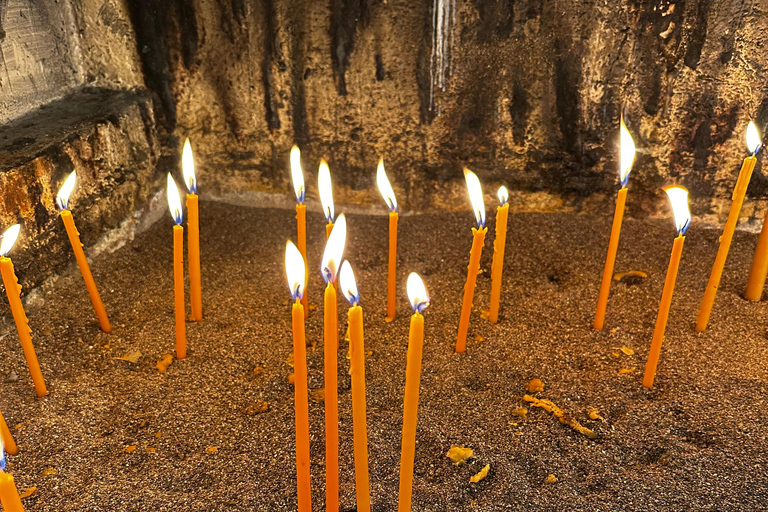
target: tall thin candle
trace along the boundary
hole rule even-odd
[[[10,474],[5,473],[6,463],[5,451],[2,439],[0,437],[0,503],[4,512],[24,512],[20,497],[13,478]]]
[[[389,238],[388,261],[387,302],[387,311],[385,320],[390,323],[395,319],[396,313],[396,277],[397,255],[397,243],[398,223],[399,217],[397,201],[392,187],[386,174],[383,162],[383,158],[380,158],[377,169],[377,185],[382,196],[390,211],[389,216]]]
[[[473,302],[474,292],[485,236],[487,232],[485,225],[486,215],[482,190],[479,180],[475,173],[465,168],[464,171],[467,187],[478,227],[472,228],[473,238],[467,277],[465,285],[457,339],[455,350],[459,353],[464,353],[466,346],[466,341]]]
[[[167,179],[167,198],[170,212],[174,221],[173,234],[173,260],[175,328],[176,338],[176,355],[178,359],[185,359],[187,350],[187,343],[185,325],[185,301],[183,255],[183,228],[181,224],[183,219],[183,213],[178,188],[172,176],[168,172]]]
[[[505,247],[507,229],[509,206],[508,200],[509,196],[506,187],[501,186],[498,191],[498,197],[501,205],[497,207],[494,248],[491,271],[491,293],[489,313],[488,317],[491,323],[497,323],[499,314]]]
[[[182,165],[184,181],[187,188],[186,203],[188,214],[187,225],[188,229],[187,233],[190,282],[190,300],[193,320],[202,321],[201,267],[200,262],[199,217],[197,187],[194,159],[189,138],[184,143],[182,155]]]
[[[13,438],[6,422],[4,418],[0,412],[0,445],[4,445],[7,452],[12,455],[18,455],[18,448]]]
[[[308,279],[307,255],[306,244],[306,205],[304,204],[305,194],[305,188],[303,172],[301,165],[301,154],[299,148],[294,145],[291,150],[290,157],[290,161],[292,180],[297,202],[296,209],[297,231],[297,242],[298,248],[305,262],[305,279]],[[304,282],[304,293],[301,299],[305,317],[306,318],[308,314],[308,302],[306,289],[308,282]]]
[[[690,223],[691,218],[688,206],[688,192],[684,187],[672,186],[665,189],[672,207],[678,235],[675,239],[668,268],[658,314],[645,371],[643,386],[650,389],[653,385],[669,313],[685,237],[685,233]]]

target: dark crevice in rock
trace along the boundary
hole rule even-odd
[[[333,70],[336,78],[338,94],[343,96],[347,95],[346,71],[349,66],[349,59],[354,49],[356,32],[359,23],[365,28],[370,17],[370,8],[373,0],[332,0],[331,5],[331,58]]]
[[[275,6],[274,0],[263,0],[264,41],[262,61],[261,65],[262,73],[262,83],[264,90],[264,99],[265,113],[267,125],[270,130],[280,130],[281,124],[278,108],[277,95],[275,90],[273,74],[273,68],[276,62],[280,60],[281,52],[278,30],[277,12]]]

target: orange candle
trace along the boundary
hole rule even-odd
[[[745,298],[751,301],[760,301],[762,296],[766,279],[768,275],[768,211],[766,213],[754,255],[747,286],[745,294]]]
[[[292,178],[295,193],[297,201],[296,209],[297,231],[297,242],[298,248],[305,261],[305,274],[304,293],[301,298],[305,319],[309,313],[306,289],[308,282],[308,273],[306,243],[306,205],[304,204],[305,194],[305,187],[302,167],[301,166],[301,156],[299,148],[294,145],[291,150],[290,159]]]
[[[747,131],[747,145],[752,155],[744,159],[732,196],[732,203],[723,233],[720,238],[720,244],[700,308],[696,325],[696,331],[701,332],[706,329],[720,282],[732,240],[748,185],[756,162],[756,154],[760,147],[760,137],[753,122],[750,122]]]
[[[31,338],[31,330],[28,324],[28,320],[20,298],[21,287],[18,282],[12,261],[6,256],[15,243],[20,230],[20,224],[15,224],[5,231],[0,242],[0,271],[21,344],[32,378],[38,397],[44,397],[48,393]]]
[[[688,192],[684,187],[673,186],[664,188],[671,202],[678,234],[674,242],[659,309],[643,380],[643,387],[652,388],[658,363],[663,339],[667,323],[675,284],[685,238],[684,234],[688,227],[691,219],[688,207]]]
[[[110,333],[112,328],[94,280],[86,257],[84,253],[82,244],[79,238],[79,233],[75,225],[68,203],[70,195],[74,188],[76,180],[76,173],[74,170],[65,181],[57,194],[56,200],[57,204],[61,211],[61,217],[65,226],[69,239],[93,306],[100,324],[102,330],[106,333]]]
[[[413,479],[413,467],[414,463],[420,379],[422,361],[424,334],[424,318],[422,313],[429,305],[429,297],[425,286],[419,275],[412,272],[407,279],[407,292],[414,312],[411,318],[408,345],[404,402],[401,454],[399,482],[398,512],[407,512],[411,511]]]
[[[170,211],[175,223],[173,228],[174,294],[176,345],[176,354],[178,359],[184,359],[186,356],[187,344],[185,328],[185,303],[183,257],[183,229],[182,225],[183,215],[179,193],[174,178],[168,172],[167,181],[167,197]]]
[[[308,386],[305,333],[305,318],[301,298],[305,281],[305,261],[299,250],[291,241],[286,244],[285,264],[289,287],[294,303],[292,307],[292,321],[294,365],[295,421],[298,512],[311,512],[310,457],[310,448],[308,398]]]
[[[380,158],[377,170],[377,185],[381,194],[390,210],[389,217],[389,241],[388,264],[387,301],[387,311],[385,321],[390,323],[395,319],[396,313],[396,277],[397,255],[397,233],[399,216],[397,203],[395,195],[384,168],[383,158]]]
[[[348,261],[344,261],[341,268],[339,278],[341,285],[342,292],[350,303],[351,307],[348,312],[348,318],[350,349],[350,364],[353,422],[353,432],[356,494],[358,512],[371,512],[369,481],[365,378],[365,359],[363,329],[363,312],[359,304],[359,295],[353,271]]]
[[[201,281],[199,231],[199,219],[198,204],[197,185],[194,161],[191,145],[188,138],[184,144],[182,156],[182,165],[184,180],[189,193],[185,196],[188,214],[188,249],[190,284],[190,299],[193,321],[202,321],[202,306]]]
[[[485,236],[487,232],[485,225],[485,209],[481,185],[475,173],[465,168],[464,172],[468,190],[478,226],[477,228],[472,228],[473,236],[473,241],[468,269],[467,279],[465,285],[457,339],[456,348],[456,353],[463,353],[465,349],[475,287]]]
[[[635,144],[622,119],[620,125],[620,177],[621,187],[618,193],[609,243],[599,295],[594,323],[594,328],[599,330],[604,328],[607,305],[619,242],[628,189],[627,184],[629,175],[635,155]]]
[[[500,301],[506,237],[509,207],[508,200],[508,192],[505,186],[501,186],[498,191],[498,197],[501,204],[497,208],[494,247],[492,263],[491,292],[489,315],[489,320],[494,324],[498,322],[498,317],[500,305]]]
[[[2,470],[3,464],[0,468],[0,503],[2,506],[4,512],[24,512],[24,510],[13,478],[10,474],[6,473]]]
[[[338,340],[338,323],[337,296],[335,284],[343,254],[346,237],[346,221],[343,213],[338,218],[327,242],[322,259],[321,268],[321,273],[327,284],[324,297],[324,379],[325,391],[324,402],[325,412],[326,476],[326,510],[339,510],[339,495],[338,396],[338,364],[337,360]]]
[[[18,448],[13,438],[5,420],[0,412],[0,450],[3,445],[7,452],[12,455],[18,455]]]

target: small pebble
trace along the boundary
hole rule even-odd
[[[528,383],[527,388],[528,392],[532,393],[536,392],[540,392],[544,390],[544,384],[542,380],[535,378],[537,379],[533,379]]]
[[[555,475],[554,474],[550,474],[546,479],[546,483],[549,484],[553,484],[557,482],[557,479]]]
[[[19,378],[15,371],[11,370],[13,371],[9,372],[6,378],[6,382],[10,383],[18,381]]]

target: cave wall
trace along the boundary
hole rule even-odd
[[[325,156],[331,166],[339,201],[378,204],[373,177],[378,156],[383,155],[405,210],[466,207],[460,168],[465,164],[478,171],[490,201],[497,185],[505,182],[512,190],[513,208],[538,210],[569,209],[588,211],[605,208],[617,187],[618,123],[622,109],[639,149],[631,181],[630,213],[654,213],[665,205],[658,187],[674,181],[690,188],[695,214],[721,221],[745,148],[743,137],[748,119],[757,119],[762,130],[768,129],[768,108],[763,41],[768,24],[768,0],[680,0],[600,2],[580,0],[457,0],[446,89],[435,88],[431,103],[434,2],[405,0],[136,0],[129,3],[148,87],[154,91],[172,151],[178,152],[184,136],[192,138],[199,160],[201,191],[213,194],[252,191],[280,192],[290,201],[287,164],[290,146],[296,141],[302,148],[312,198],[318,159]],[[762,212],[766,178],[758,164],[743,215],[748,218]]]

